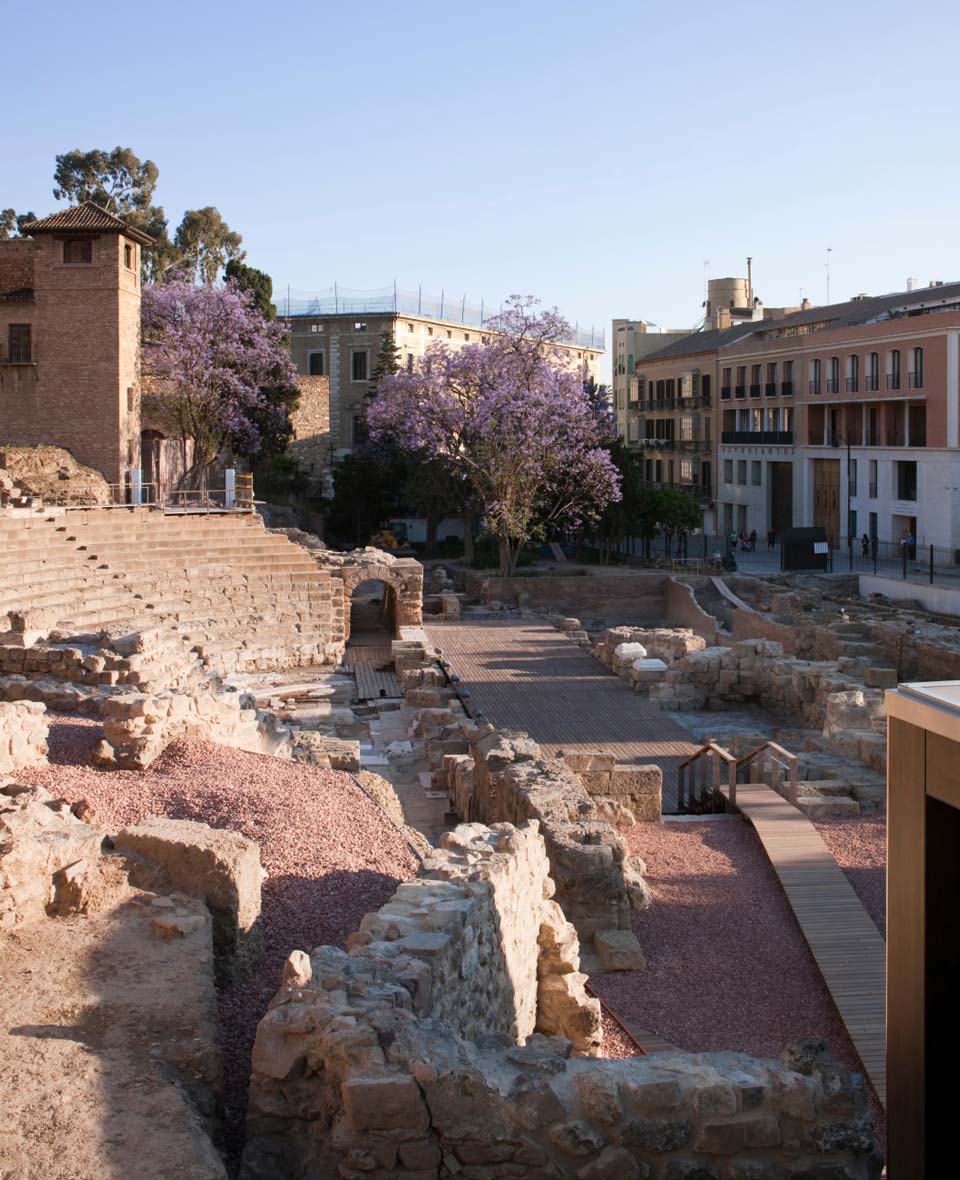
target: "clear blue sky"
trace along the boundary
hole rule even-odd
[[[51,212],[53,157],[70,148],[130,146],[161,169],[157,196],[174,228],[185,208],[213,204],[243,236],[250,263],[271,272],[277,288],[399,285],[493,301],[513,291],[535,293],[576,321],[608,326],[612,316],[644,317],[670,327],[692,326],[700,314],[705,258],[714,276],[743,273],[745,255],[753,254],[755,290],[767,304],[825,299],[825,248],[832,247],[832,298],[904,288],[906,277],[960,279],[957,53],[960,8],[954,0],[806,2],[550,2],[306,4],[175,3],[156,8],[129,5],[91,17],[64,3],[34,5],[28,17],[5,22],[9,43],[0,84],[6,118],[0,160],[0,206]]]

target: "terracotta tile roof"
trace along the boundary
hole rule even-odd
[[[91,201],[85,202],[24,225],[24,231],[34,236],[39,233],[96,233],[112,232],[121,233],[144,245],[153,245],[153,238],[136,228],[129,226],[122,220]]]

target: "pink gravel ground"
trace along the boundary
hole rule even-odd
[[[856,819],[829,819],[818,821],[814,825],[839,865],[845,873],[863,905],[881,933],[885,936],[886,846],[886,817],[867,816]]]
[[[643,972],[605,975],[592,980],[592,986],[620,1017],[652,1031],[681,1048],[692,1051],[741,1050],[756,1056],[776,1058],[788,1042],[805,1035],[825,1035],[836,1058],[851,1068],[860,1069],[859,1061],[775,875],[753,830],[742,820],[732,817],[710,821],[635,825],[626,835],[631,850],[645,858],[654,898],[652,908],[635,916],[634,928],[649,963]]]
[[[262,862],[268,874],[263,887],[264,956],[255,974],[219,993],[220,1030],[225,1064],[228,1150],[235,1160],[242,1138],[250,1056],[257,1023],[278,986],[283,963],[290,951],[327,944],[341,945],[366,913],[385,903],[399,882],[415,876],[420,866],[400,833],[346,774],[200,742],[175,742],[146,772],[100,771],[88,765],[89,756],[102,735],[99,721],[50,713],[50,766],[18,771],[19,781],[37,783],[72,803],[84,797],[95,806],[100,822],[113,831],[151,814],[203,821],[213,826],[237,828],[260,845]]]

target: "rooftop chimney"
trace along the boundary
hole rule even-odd
[[[913,277],[909,277],[906,282],[906,291],[911,292],[918,288],[918,282],[917,278]]]

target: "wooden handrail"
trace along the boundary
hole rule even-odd
[[[789,800],[793,806],[797,806],[798,790],[798,770],[799,760],[797,756],[772,740],[767,740],[759,745],[737,760],[737,770],[757,756],[769,750],[783,757],[786,761],[786,767],[789,771],[790,776],[789,793]]]
[[[678,769],[686,766],[708,752],[714,752],[723,760],[729,763],[738,761],[735,757],[722,747],[713,742],[707,742],[678,765]]]

